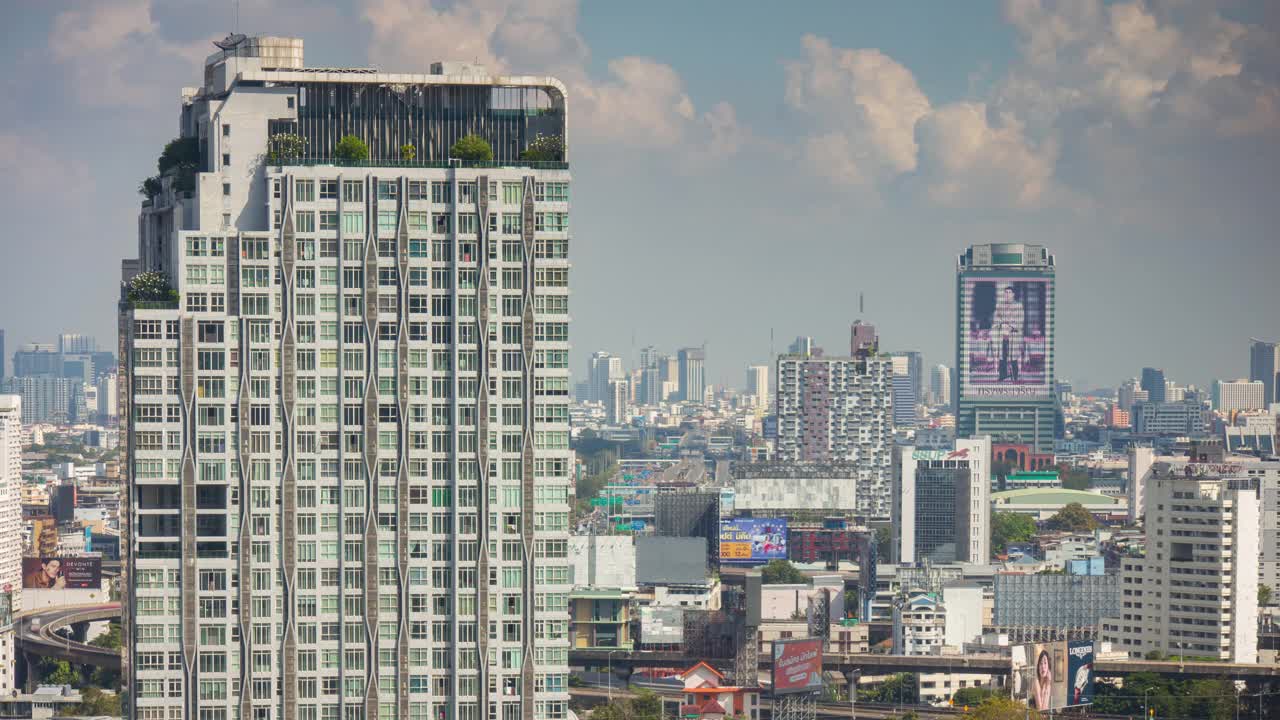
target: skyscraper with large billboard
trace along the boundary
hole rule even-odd
[[[959,256],[957,270],[957,356],[956,361],[957,437],[991,436],[994,442],[1014,442],[1031,445],[1037,453],[1052,453],[1054,448],[1055,376],[1054,363],[1055,259],[1044,246],[1018,243],[973,245]]]
[[[482,66],[445,62],[418,73],[385,73],[365,68],[303,67],[301,39],[232,36],[206,61],[201,86],[182,90],[177,152],[185,162],[149,183],[139,222],[139,257],[124,262],[120,316],[120,409],[129,470],[122,507],[124,661],[132,718],[228,718],[290,720],[417,718],[559,720],[567,717],[568,531],[568,267],[570,177],[561,146],[566,127],[564,87],[550,76],[492,75]],[[492,150],[492,159],[459,158],[455,142],[479,134]],[[539,155],[535,161],[525,153],[540,135]]]

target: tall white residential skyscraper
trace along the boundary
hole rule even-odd
[[[951,403],[951,370],[946,364],[938,364],[931,369],[930,388],[933,404],[948,407]]]
[[[21,397],[13,395],[0,395],[0,588],[8,588],[0,592],[0,693],[9,696],[14,689],[14,668],[16,664],[12,618],[21,608],[22,577],[21,573],[22,543],[21,494],[22,485],[21,462],[22,442]]]
[[[568,165],[553,147],[548,161],[519,159],[537,136],[565,137],[565,89],[552,77],[491,76],[482,66],[438,62],[426,73],[385,74],[371,69],[303,68],[301,39],[257,37],[208,58],[201,86],[182,92],[178,153],[190,161],[161,179],[141,211],[139,259],[124,261],[124,281],[154,270],[170,277],[179,298],[121,293],[121,411],[129,475],[124,507],[126,680],[134,717],[145,720],[559,719],[567,717],[568,450]],[[493,162],[452,159],[451,145],[471,133],[492,145]],[[339,159],[338,139],[351,134],[368,144],[368,160]]]
[[[752,365],[747,368],[747,374],[746,393],[754,397],[755,407],[760,410],[767,410],[769,406],[769,368],[765,365]]]
[[[869,518],[888,519],[890,514],[891,459],[893,442],[892,359],[881,354],[859,357],[783,355],[778,360],[775,392],[778,423],[776,452],[779,461],[787,463],[855,463],[857,468],[856,500],[859,514]]]
[[[605,403],[609,401],[609,382],[624,380],[624,374],[622,364],[622,358],[605,351],[597,351],[590,357],[589,372],[589,381],[591,389],[591,397],[593,401]]]
[[[1214,473],[1223,465],[1157,462],[1153,465],[1145,483],[1145,557],[1121,559],[1122,615],[1103,619],[1102,639],[1134,658],[1156,650],[1167,655],[1196,655],[1240,663],[1257,662],[1260,507],[1258,478],[1236,473],[1226,477]]]
[[[912,446],[895,446],[891,516],[892,539],[891,562],[909,564],[927,560],[933,563],[958,562],[984,564],[990,560],[990,470],[991,438],[956,439],[953,449],[918,449]]]

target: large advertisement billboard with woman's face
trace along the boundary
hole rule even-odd
[[[1011,680],[1013,684],[1012,698],[1025,703],[1031,708],[1038,710],[1048,710],[1067,706],[1067,694],[1068,654],[1066,641],[1013,646],[1011,650],[1012,660]]]
[[[968,399],[1042,399],[1050,397],[1053,389],[1051,376],[1052,346],[1051,318],[1052,282],[1050,278],[970,278],[964,279],[962,290],[962,331],[965,343],[963,396]]]

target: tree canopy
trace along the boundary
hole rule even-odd
[[[361,139],[354,135],[346,135],[341,138],[335,146],[334,151],[334,156],[338,159],[343,161],[354,162],[367,160],[369,156],[369,152],[367,144]]]
[[[598,706],[592,710],[589,716],[590,720],[662,720],[662,702],[660,697],[655,693],[649,690],[639,690],[633,698],[618,699],[607,704]]]
[[[788,560],[780,559],[768,562],[762,569],[762,584],[803,584],[808,582],[808,578]]]
[[[477,135],[471,134],[463,137],[453,144],[450,149],[450,157],[472,162],[487,162],[492,161],[493,157],[492,149],[488,141]]]
[[[558,135],[543,135],[539,134],[522,153],[521,158],[528,161],[560,161],[564,159],[565,150],[563,137]]]
[[[982,701],[976,708],[972,708],[962,716],[967,720],[1040,720],[1044,715],[1034,710],[1030,710],[1024,704],[1003,696],[992,696]]]
[[[1098,527],[1098,522],[1089,511],[1085,509],[1083,505],[1077,502],[1073,502],[1066,505],[1047,521],[1047,526],[1052,529],[1059,530],[1065,530],[1074,532],[1081,531],[1092,531]]]
[[[991,518],[992,538],[992,549],[997,552],[1004,552],[1009,543],[1027,542],[1035,536],[1036,530],[1036,524],[1031,517],[1019,513],[1007,512],[995,512]]]

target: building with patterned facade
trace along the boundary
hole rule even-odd
[[[520,154],[537,135],[566,136],[564,88],[553,77],[492,77],[480,66],[437,62],[427,74],[390,74],[368,69],[305,68],[299,39],[240,36],[206,61],[203,85],[182,91],[180,129],[196,155],[195,172],[165,174],[141,209],[138,259],[124,261],[120,310],[120,415],[129,463],[123,519],[125,674],[132,716],[141,720],[356,720],[527,720],[567,718],[569,427],[568,313],[569,175],[566,159],[526,162]],[[163,272],[176,291],[177,300],[131,297],[130,284],[142,272]],[[492,162],[451,159],[451,145],[468,133],[481,135],[494,149]],[[368,160],[341,160],[334,148],[348,134],[367,142]]]

